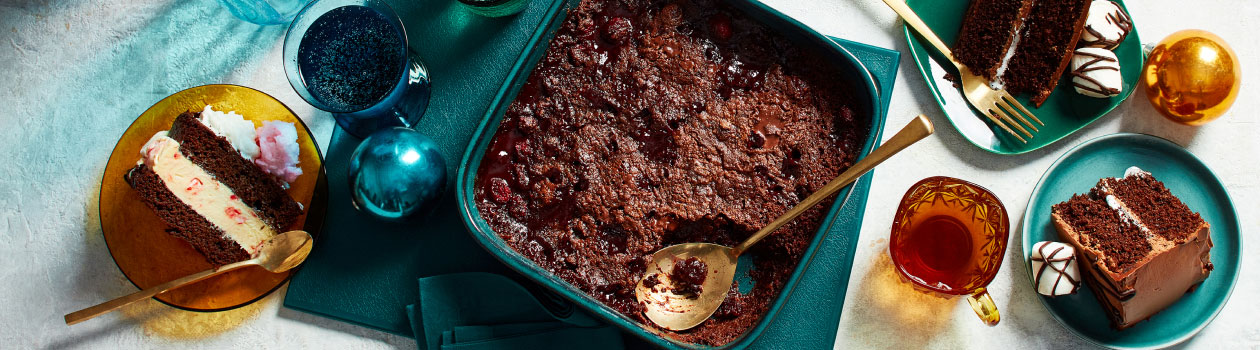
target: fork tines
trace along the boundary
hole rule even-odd
[[[1035,136],[1031,133],[1040,131],[1035,125],[1027,120],[1024,116],[1026,115],[1038,124],[1044,126],[1044,123],[1022,105],[1003,89],[999,90],[993,90],[988,96],[990,101],[988,101],[990,106],[984,111],[989,120],[1005,131],[1024,143],[1028,143],[1026,139],[1020,135],[1020,133],[1030,139]],[[1020,132],[1018,133],[1011,129],[1011,125]],[[1033,131],[1030,132],[1023,126],[1025,125]],[[1017,118],[1019,122],[1015,122]]]

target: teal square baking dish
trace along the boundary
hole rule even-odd
[[[807,269],[818,245],[825,237],[827,228],[834,222],[837,210],[850,200],[852,185],[841,190],[788,281],[757,324],[746,331],[734,341],[718,347],[711,347],[677,341],[662,335],[662,331],[640,323],[604,305],[581,290],[552,274],[507,245],[480,215],[475,198],[475,178],[482,159],[505,113],[537,63],[544,55],[550,41],[566,17],[567,11],[577,6],[579,0],[556,1],[544,16],[538,30],[534,33],[493,100],[465,152],[457,178],[457,197],[464,222],[477,242],[492,255],[527,278],[558,294],[603,320],[660,347],[680,349],[741,349],[752,343],[771,321],[790,295],[802,272]],[[738,10],[789,38],[799,45],[816,48],[833,63],[841,76],[835,78],[852,83],[852,92],[856,94],[854,109],[872,129],[884,124],[873,78],[859,60],[844,48],[802,24],[754,0],[724,0]],[[858,159],[866,156],[878,143],[877,130],[867,130],[867,135]]]

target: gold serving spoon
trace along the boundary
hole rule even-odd
[[[269,271],[275,273],[285,272],[301,264],[312,250],[312,238],[309,233],[299,230],[295,230],[276,235],[267,241],[259,248],[257,256],[251,259],[222,266],[190,275],[93,306],[65,315],[64,319],[67,325],[73,325],[110,312],[122,307],[147,298],[230,271],[249,266],[260,266]]]
[[[857,162],[819,190],[815,192],[734,248],[710,243],[684,243],[663,248],[652,255],[648,269],[635,288],[636,299],[645,306],[645,314],[651,321],[664,328],[677,331],[695,327],[710,317],[723,302],[732,285],[739,256],[760,240],[857,179],[862,175],[900,151],[934,133],[933,124],[923,115],[919,115],[885,143],[871,152],[868,156]],[[697,258],[707,265],[707,276],[701,285],[701,291],[693,295],[678,295],[673,290],[670,276],[675,263],[692,257]],[[655,283],[644,284],[648,278],[656,278]]]

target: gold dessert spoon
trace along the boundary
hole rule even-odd
[[[869,155],[854,164],[819,190],[815,192],[734,248],[710,243],[688,243],[673,245],[659,250],[653,254],[648,267],[635,289],[636,299],[645,306],[645,314],[651,321],[664,328],[677,331],[695,327],[710,317],[723,302],[732,285],[738,262],[738,257],[757,242],[849,184],[876,166],[902,150],[933,133],[933,125],[924,115],[920,115],[881,146],[871,151]],[[701,285],[701,290],[693,295],[681,295],[674,292],[670,274],[675,263],[692,257],[697,258],[707,265],[707,275]],[[656,283],[644,284],[648,278],[656,278]]]
[[[275,273],[285,272],[301,264],[310,253],[312,246],[312,238],[309,233],[301,230],[294,230],[277,235],[262,244],[258,251],[257,256],[251,259],[222,266],[190,275],[93,306],[65,315],[64,319],[67,325],[73,325],[110,312],[122,307],[147,298],[230,271],[249,266],[260,266],[269,271]]]

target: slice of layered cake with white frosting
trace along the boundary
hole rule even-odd
[[[185,112],[176,118],[170,130],[157,133],[141,149],[141,160],[124,176],[127,182],[162,220],[171,226],[170,233],[187,241],[213,264],[222,265],[251,258],[263,241],[287,229],[303,211],[302,206],[286,193],[286,187],[302,173],[297,166],[299,152],[296,129],[291,122],[266,121],[256,129],[254,123],[233,112],[223,113],[206,106],[202,112]]]
[[[1052,209],[1052,220],[1062,240],[1074,246],[1083,262],[1081,269],[1085,280],[1117,329],[1128,328],[1168,307],[1207,278],[1213,267],[1210,261],[1211,239],[1209,235],[1209,224],[1176,197],[1152,175],[1135,167],[1130,167],[1122,178],[1104,178],[1086,195],[1075,195],[1070,200],[1054,205]]]

